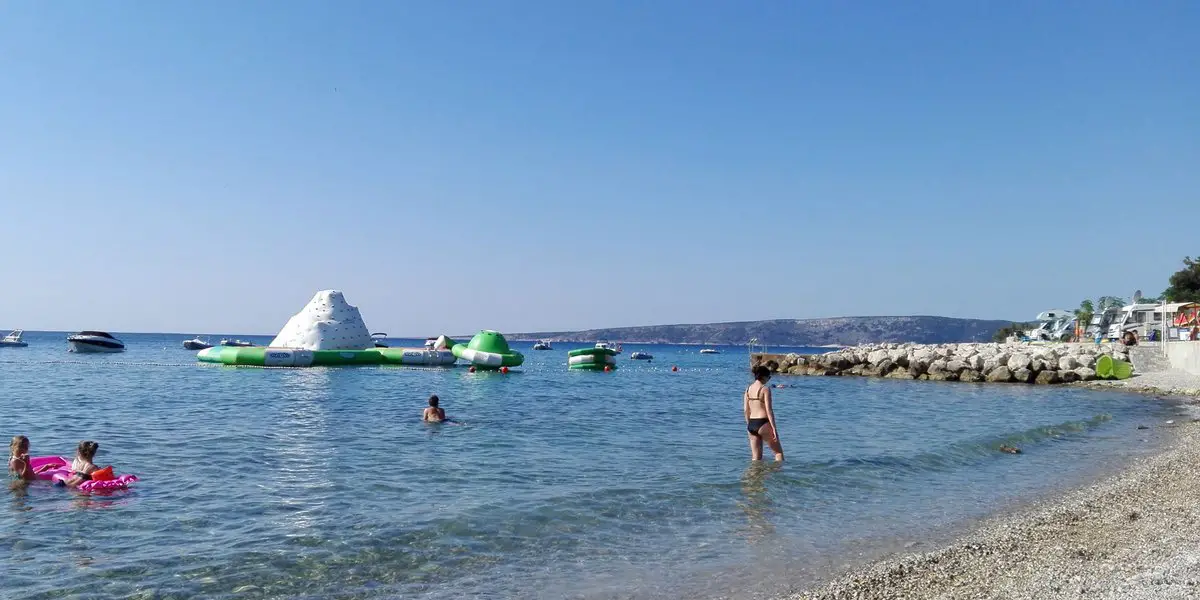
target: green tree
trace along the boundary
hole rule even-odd
[[[1110,308],[1121,308],[1127,304],[1124,298],[1111,296],[1101,296],[1096,302],[1094,310],[1100,312],[1102,312]]]
[[[995,332],[992,339],[996,342],[1004,342],[1009,336],[1023,336],[1028,328],[1028,324],[1014,323],[1013,323],[1008,326],[1003,327]]]
[[[1080,304],[1079,308],[1074,311],[1078,324],[1085,329],[1091,321],[1095,311],[1094,306],[1091,300],[1085,299]]]
[[[1194,259],[1190,257],[1183,258],[1184,268],[1172,275],[1169,280],[1169,286],[1164,294],[1169,302],[1200,302],[1200,258]]]

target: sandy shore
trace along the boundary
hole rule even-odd
[[[993,519],[952,545],[937,551],[886,560],[845,576],[821,588],[788,596],[795,599],[1043,599],[1070,598],[1131,599],[1200,598],[1200,423],[1183,419],[1165,425],[1176,433],[1161,453],[1135,461],[1127,470],[1092,485],[1031,507],[1017,515]]]

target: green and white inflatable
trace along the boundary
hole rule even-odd
[[[454,342],[443,336],[425,348],[376,348],[365,324],[357,308],[347,303],[339,290],[325,290],[317,293],[302,311],[293,316],[268,347],[213,347],[200,351],[197,355],[198,361],[228,365],[271,367],[347,366],[368,365],[451,366],[458,359],[449,348]]]
[[[450,349],[455,356],[466,361],[479,368],[490,369],[497,369],[503,367],[514,367],[522,364],[524,358],[521,353],[511,349],[503,335],[498,332],[490,330],[482,330],[473,337],[468,344],[453,344]]]
[[[595,370],[603,370],[607,367],[611,370],[617,369],[616,351],[609,348],[585,348],[568,351],[568,365],[570,369]]]

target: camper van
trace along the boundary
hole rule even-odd
[[[1093,340],[1099,337],[1107,336],[1111,326],[1119,320],[1122,314],[1122,308],[1117,306],[1112,306],[1103,311],[1094,313],[1084,333],[1084,339]]]
[[[1076,319],[1072,311],[1055,309],[1040,313],[1036,318],[1040,323],[1039,327],[1027,331],[1026,335],[1030,340],[1039,341],[1067,341],[1073,336]]]
[[[1175,314],[1183,307],[1188,306],[1188,303],[1169,303],[1165,305],[1160,303],[1139,303],[1122,307],[1121,312],[1117,319],[1109,326],[1107,338],[1111,340],[1119,340],[1126,331],[1133,331],[1141,340],[1150,337],[1152,332],[1156,332],[1154,337],[1161,340],[1163,335],[1163,310],[1166,309],[1166,318],[1169,326],[1174,322]]]

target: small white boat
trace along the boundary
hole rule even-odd
[[[595,344],[595,349],[606,350],[611,350],[617,354],[622,353],[622,348],[620,343],[613,344],[608,342],[602,341]]]
[[[28,344],[22,340],[23,330],[17,329],[19,330],[14,330],[0,340],[0,347],[26,347]]]
[[[386,348],[390,347],[382,340],[386,339],[387,335],[386,333],[372,333],[371,335],[373,342],[374,346],[380,348]]]
[[[219,341],[221,346],[238,347],[252,347],[256,345],[251,342],[245,341],[238,339],[223,339]]]
[[[182,342],[183,347],[188,350],[203,350],[212,347],[212,344],[206,340],[202,340],[199,336]]]
[[[549,342],[544,340],[538,340],[533,346],[533,350],[553,350]]]
[[[717,349],[713,348],[704,348],[699,351],[700,354],[718,354],[721,352]]]
[[[82,331],[67,337],[68,351],[78,353],[113,353],[125,351],[125,345],[120,340],[105,332],[97,331]]]
[[[646,352],[639,351],[631,352],[630,358],[633,360],[652,360],[654,356]]]

